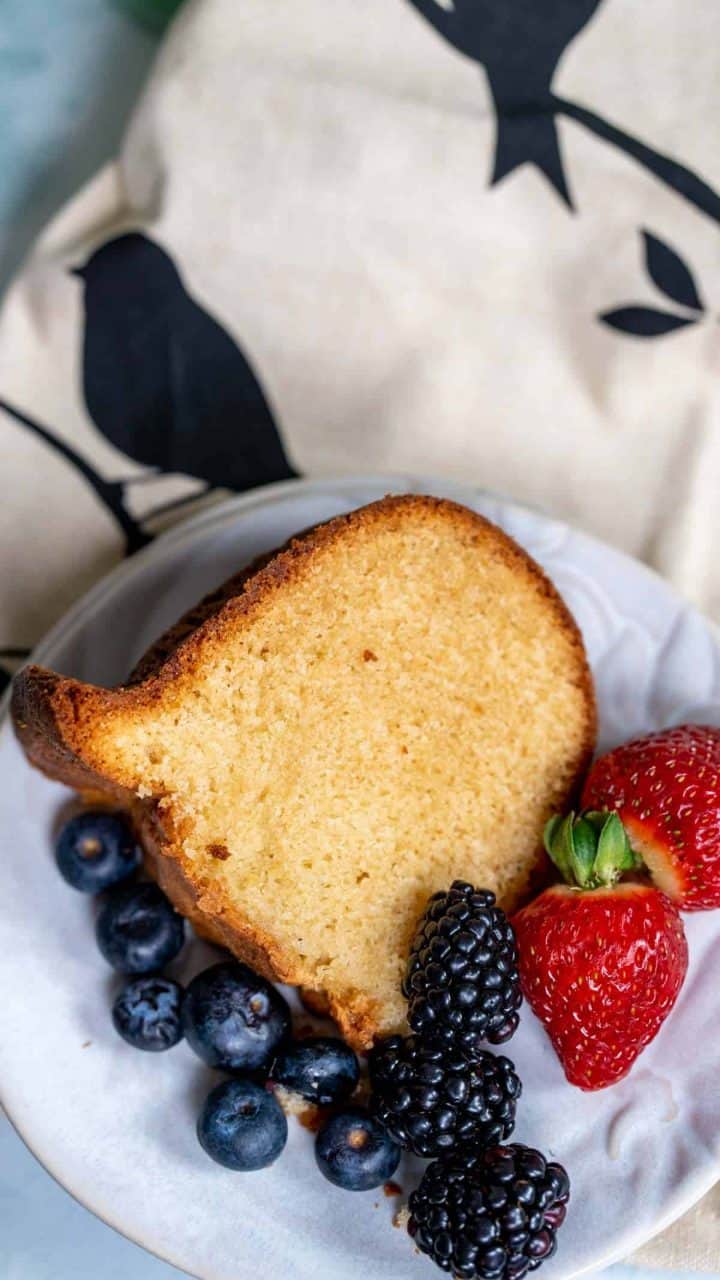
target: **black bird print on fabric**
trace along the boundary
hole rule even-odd
[[[561,197],[571,204],[559,149],[551,84],[559,60],[569,44],[590,19],[601,0],[496,0],[454,0],[453,5],[436,0],[410,0],[417,10],[459,51],[484,66],[497,112],[497,133],[492,185],[525,163],[533,164],[544,173]]]
[[[571,189],[562,163],[555,122],[560,115],[573,120],[602,140],[622,150],[708,217],[720,222],[720,195],[700,177],[678,161],[643,143],[590,109],[556,95],[552,90],[553,76],[566,49],[594,15],[602,0],[405,0],[458,51],[484,66],[497,112],[497,140],[492,180],[493,184],[524,164],[533,164],[544,173],[563,200],[572,208]]]
[[[214,486],[240,491],[297,475],[287,460],[277,426],[255,371],[228,332],[188,295],[173,261],[163,249],[140,233],[127,233],[108,242],[92,254],[85,267],[72,269],[84,282],[85,319],[83,349],[83,386],[88,410],[98,430],[121,452],[156,471],[122,480],[106,480],[91,462],[57,433],[2,397],[0,410],[43,441],[73,467],[115,521],[124,539],[126,554],[131,554],[152,540],[152,534],[133,515],[127,504],[127,490],[160,472],[180,472],[204,481],[206,490]],[[195,493],[146,513],[146,520],[196,499]]]
[[[642,303],[626,305],[601,314],[598,318],[607,326],[620,332],[642,338],[659,337],[694,324],[701,320],[706,310],[691,270],[681,256],[670,246],[645,229],[642,233],[645,265],[650,280],[670,301],[684,310],[679,312],[656,308]]]
[[[275,421],[254,370],[233,339],[187,292],[173,261],[161,247],[136,231],[111,240],[95,252],[84,267],[74,272],[84,281],[85,333],[83,356],[83,385],[87,408],[97,428],[115,446],[137,462],[169,472],[181,472],[204,480],[208,485],[243,490],[296,475],[286,457]]]

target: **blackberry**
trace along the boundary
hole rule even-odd
[[[443,1155],[460,1142],[492,1147],[507,1138],[514,1128],[516,1105],[522,1085],[509,1059],[484,1051],[472,1061],[437,1044],[425,1042],[418,1037],[393,1036],[378,1045],[370,1055],[369,1068],[373,1092],[371,1111],[397,1143],[424,1158]]]
[[[460,1280],[518,1280],[556,1252],[556,1232],[564,1220],[570,1188],[567,1174],[560,1164],[548,1163],[539,1152],[518,1143],[481,1152],[463,1153],[435,1161],[427,1168],[418,1188],[410,1194],[408,1230],[418,1248],[433,1259],[440,1268]]]
[[[479,1052],[484,1041],[499,1045],[509,1039],[517,1028],[521,996],[515,935],[507,917],[495,904],[495,895],[488,891],[475,890],[471,884],[455,880],[448,891],[433,895],[416,930],[402,991],[408,1000],[408,1017],[411,1028],[416,1034],[438,1040],[448,1047],[472,1056]]]

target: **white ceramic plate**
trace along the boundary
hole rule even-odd
[[[214,1078],[183,1043],[166,1055],[143,1055],[122,1044],[110,1025],[109,1000],[115,982],[94,947],[91,903],[62,883],[52,863],[52,832],[69,794],[27,767],[5,718],[0,734],[1,811],[0,912],[0,1079],[3,1103],[23,1138],[46,1167],[80,1201],[131,1239],[203,1280],[414,1280],[439,1274],[391,1224],[395,1204],[378,1193],[348,1194],[330,1186],[315,1169],[310,1135],[293,1122],[287,1150],[273,1168],[255,1175],[232,1174],[211,1163],[197,1145],[193,1126],[200,1101]],[[53,631],[35,655],[38,661],[89,680],[117,683],[156,635],[188,606],[252,558],[306,526],[394,491],[433,492],[458,498],[496,520],[540,561],[559,587],[582,627],[597,680],[603,747],[639,731],[692,719],[720,722],[720,648],[708,625],[655,576],[630,559],[553,521],[472,489],[404,476],[283,484],[217,507],[164,538],[110,575]],[[720,914],[704,913],[686,918],[692,962],[682,996],[670,1019],[625,1083],[590,1096],[569,1087],[542,1030],[528,1012],[510,1049],[525,1085],[515,1136],[562,1160],[570,1171],[574,1195],[557,1256],[541,1273],[556,1280],[617,1260],[689,1208],[720,1174]],[[208,948],[194,941],[183,960],[183,977],[208,963]],[[400,1170],[399,1181],[409,1190],[411,1170]]]

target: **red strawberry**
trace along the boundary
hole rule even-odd
[[[598,759],[592,767],[585,784],[581,803],[588,808],[618,811],[634,851],[642,857],[656,885],[686,911],[720,907],[720,729],[706,726],[688,725],[652,734],[619,747]]]
[[[634,861],[621,825],[615,815],[589,813],[580,818],[552,819],[545,833],[548,852],[567,878],[575,880],[576,886],[558,885],[547,890],[513,918],[519,951],[522,994],[546,1028],[570,1083],[591,1091],[615,1083],[626,1075],[643,1049],[655,1037],[676,1000],[687,970],[688,954],[682,922],[676,907],[665,895],[651,885],[632,882],[613,883],[618,874]]]

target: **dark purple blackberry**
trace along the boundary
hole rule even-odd
[[[522,1000],[518,969],[518,955],[514,931],[503,911],[496,907],[494,893],[474,889],[472,885],[456,880],[447,891],[432,896],[415,933],[402,993],[408,998],[408,1020],[414,1032],[472,1056],[480,1052],[483,1042],[501,1044],[511,1037],[518,1025],[518,1009]]]
[[[570,1188],[566,1172],[558,1163],[548,1163],[539,1152],[518,1143],[481,1152],[465,1152],[433,1162],[426,1170],[418,1188],[410,1194],[408,1230],[418,1248],[433,1259],[440,1268],[461,1280],[518,1280],[556,1252],[556,1233],[565,1217]]]
[[[437,1044],[428,1043],[415,1036],[408,1037],[394,1036],[378,1044],[370,1056],[369,1066],[372,1091],[371,1111],[396,1142],[420,1156],[427,1158],[444,1154],[461,1142],[492,1147],[509,1136],[514,1126],[516,1106],[521,1090],[521,1084],[509,1059],[484,1051],[472,1061]]]

